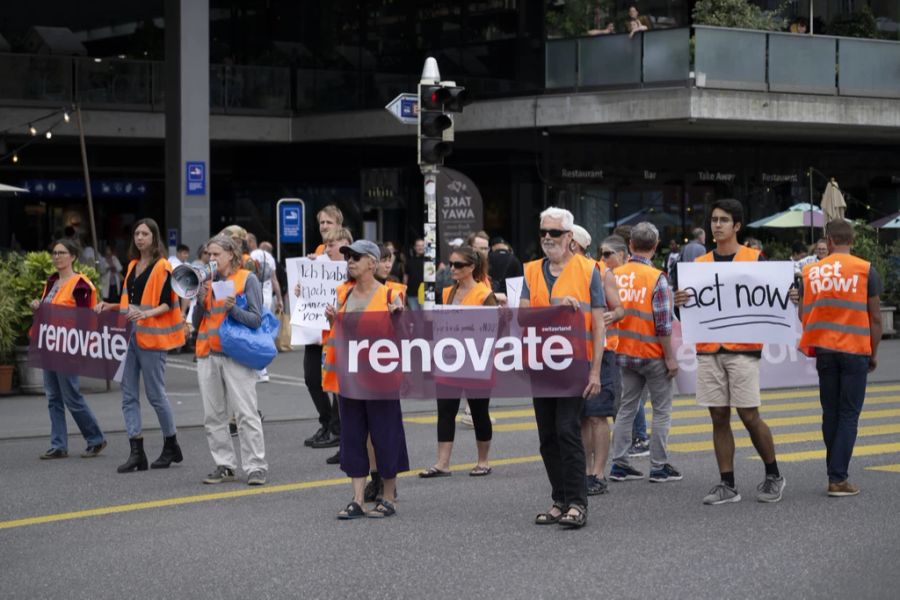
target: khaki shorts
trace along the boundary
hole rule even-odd
[[[709,407],[755,408],[761,405],[759,382],[759,358],[744,354],[719,354],[697,355],[698,364],[696,382],[696,399],[698,405]]]

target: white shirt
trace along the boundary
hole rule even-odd
[[[267,307],[271,305],[273,296],[272,277],[276,269],[276,262],[272,254],[264,250],[256,249],[251,252],[250,257],[259,264],[259,271],[257,275],[262,284],[263,298],[264,303]]]

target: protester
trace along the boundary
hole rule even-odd
[[[829,255],[829,250],[826,239],[820,238],[816,243],[814,248],[814,252],[815,260],[819,261],[825,258]]]
[[[252,329],[261,326],[261,286],[256,276],[241,267],[241,248],[230,236],[218,235],[207,243],[210,260],[216,262],[217,268],[213,281],[232,281],[235,293],[224,298],[214,298],[209,281],[201,287],[193,316],[194,325],[197,330],[198,381],[204,408],[204,424],[208,444],[216,466],[215,470],[204,479],[204,483],[215,484],[234,480],[237,462],[228,427],[230,413],[236,415],[242,467],[247,476],[247,485],[262,485],[266,483],[268,466],[265,459],[265,446],[261,419],[257,410],[256,373],[223,353],[218,330],[227,317]],[[244,310],[236,305],[236,296],[245,296],[247,306]]]
[[[486,257],[490,251],[490,237],[484,230],[480,230],[469,235],[466,240],[465,244],[475,249]]]
[[[341,469],[352,479],[353,499],[338,515],[338,519],[352,519],[361,517],[382,518],[396,515],[395,488],[397,474],[410,470],[399,397],[393,391],[394,397],[383,400],[358,400],[339,395],[341,416],[340,449]],[[337,308],[327,305],[326,316],[335,328],[341,326],[334,318],[341,313],[402,311],[401,299],[393,291],[376,280],[375,275],[381,252],[376,244],[367,240],[358,240],[352,244],[341,249],[348,262],[348,274],[355,282]],[[383,482],[383,495],[372,510],[365,512],[363,508],[366,478],[370,469],[370,461],[366,446],[369,436],[373,447],[377,466]],[[334,346],[328,346],[325,364],[332,368],[326,370],[326,388],[339,394],[337,374],[333,369],[338,359]]]
[[[40,455],[41,459],[58,459],[68,457],[68,438],[66,418],[66,407],[78,427],[87,445],[86,450],[80,455],[84,458],[96,457],[108,444],[93,412],[80,392],[78,376],[43,369],[44,390],[47,397],[51,427],[50,448]],[[64,238],[53,244],[51,254],[56,273],[51,274],[44,286],[40,299],[33,300],[30,304],[32,311],[36,311],[42,303],[68,307],[93,308],[96,302],[96,290],[88,278],[72,269],[81,247],[71,239]]]
[[[573,240],[571,248],[572,253],[587,257],[587,252],[590,247],[592,239],[590,233],[582,226],[575,224],[573,227],[572,232]]]
[[[395,243],[387,240],[384,245],[393,255],[394,259],[388,280],[403,283],[406,277],[406,263],[404,255],[399,251]]]
[[[731,407],[735,408],[765,466],[765,479],[758,487],[757,501],[767,503],[779,502],[782,498],[785,482],[778,468],[773,438],[770,430],[759,414],[761,404],[759,374],[762,344],[729,344],[705,343],[696,345],[697,361],[696,397],[698,405],[708,407],[713,426],[713,442],[721,480],[703,500],[704,504],[715,505],[740,501],[741,497],[737,490],[734,469],[734,440],[731,424]],[[761,260],[759,252],[739,243],[737,237],[743,222],[743,205],[735,199],[723,199],[713,202],[710,219],[712,234],[716,244],[716,249],[699,258],[694,262],[755,262]],[[678,290],[675,295],[675,305],[682,306],[692,297],[686,290]]]
[[[436,299],[442,298],[444,289],[450,287],[453,283],[450,266],[442,262],[438,267],[435,277],[435,289]],[[454,238],[447,243],[452,252],[464,244],[463,238]]]
[[[337,206],[332,204],[324,207],[317,213],[317,220],[320,235],[323,239],[327,232],[333,229],[342,228],[344,219],[342,212]],[[313,254],[309,254],[309,258],[313,258],[326,252],[324,242],[318,245]]]
[[[671,418],[673,388],[672,380],[679,371],[671,342],[673,312],[671,304],[671,292],[668,281],[661,271],[652,266],[652,258],[659,244],[659,233],[655,226],[647,222],[642,222],[632,228],[630,245],[631,257],[628,263],[614,270],[619,287],[637,293],[624,295],[625,318],[618,324],[619,336],[617,358],[621,371],[623,391],[613,436],[612,465],[609,478],[614,481],[641,479],[645,476],[629,464],[628,451],[632,444],[632,427],[645,385],[649,388],[651,405],[653,410],[653,423],[650,441],[650,481],[659,483],[682,480],[682,474],[670,464],[667,442]]]
[[[104,300],[110,302],[118,302],[121,295],[122,275],[123,268],[118,258],[114,254],[112,245],[107,245],[104,252],[104,256],[99,263],[101,279],[101,288]]]
[[[241,268],[249,271],[254,274],[258,274],[259,266],[250,256],[250,248],[248,242],[248,232],[243,227],[236,225],[229,225],[220,232],[220,235],[226,235],[232,238],[239,253],[239,258],[241,261]]]
[[[437,402],[438,410],[437,432],[438,446],[438,457],[435,465],[419,473],[420,478],[430,478],[450,476],[450,461],[455,435],[455,420],[459,409],[461,393],[465,392],[474,428],[478,456],[476,465],[468,474],[472,476],[486,476],[492,472],[488,459],[492,435],[492,425],[489,413],[489,400],[485,386],[491,387],[491,381],[438,380]],[[450,264],[454,284],[443,291],[443,304],[469,306],[496,306],[498,303],[486,280],[487,256],[467,244],[456,249],[450,256]]]
[[[603,315],[606,332],[601,371],[601,393],[586,399],[582,415],[581,430],[586,456],[586,483],[588,496],[608,493],[608,484],[605,474],[611,439],[608,418],[616,416],[616,388],[620,385],[615,353],[618,343],[617,329],[614,324],[624,318],[624,308],[622,307],[614,274],[611,269],[619,264],[613,256],[619,250],[624,250],[624,244],[620,238],[607,238],[601,246],[600,254],[603,258],[596,264],[602,276],[605,297],[608,309]],[[585,240],[589,246],[589,240]]]
[[[522,263],[513,253],[508,243],[502,237],[494,237],[491,241],[488,257],[489,265],[489,272],[491,276],[491,285],[495,294],[507,295],[506,280],[510,278],[520,277],[524,274]]]
[[[851,496],[859,493],[859,487],[849,482],[849,467],[857,435],[858,421],[864,402],[868,374],[877,368],[877,352],[882,333],[880,302],[882,284],[880,276],[870,263],[850,254],[854,239],[853,226],[843,219],[827,222],[825,229],[828,257],[804,268],[802,302],[800,311],[803,327],[800,348],[806,354],[815,356],[819,380],[820,402],[822,406],[822,429],[826,452],[828,483],[827,494],[833,497]],[[837,283],[853,281],[853,286],[842,286]]]
[[[572,528],[584,527],[587,519],[587,499],[584,446],[581,439],[580,420],[585,398],[595,395],[601,390],[601,367],[604,332],[603,314],[606,304],[601,277],[595,262],[571,252],[573,216],[568,210],[552,207],[542,211],[540,218],[540,241],[545,257],[525,264],[525,278],[520,305],[542,307],[560,304],[583,312],[586,330],[591,340],[587,345],[587,355],[591,361],[590,374],[582,396],[567,398],[533,398],[542,458],[551,486],[552,508],[536,516],[535,523],[540,525],[557,523]]]
[[[130,445],[129,458],[116,469],[120,473],[147,470],[147,460],[143,443],[140,398],[140,380],[143,375],[145,395],[156,413],[164,438],[163,448],[159,457],[150,466],[155,469],[169,467],[172,462],[179,463],[184,459],[177,438],[173,412],[165,391],[165,372],[167,352],[185,344],[184,323],[178,298],[172,290],[171,278],[172,268],[165,256],[165,250],[157,223],[153,219],[146,218],[135,222],[124,289],[119,303],[98,303],[96,311],[119,310],[127,315],[133,326],[122,376],[122,411]]]

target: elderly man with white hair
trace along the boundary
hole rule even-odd
[[[588,337],[587,354],[591,362],[588,380],[581,396],[554,398],[534,398],[533,402],[540,441],[540,451],[551,486],[552,506],[548,511],[537,515],[534,522],[539,525],[556,524],[571,528],[584,527],[587,517],[587,493],[585,477],[585,452],[581,437],[581,415],[585,398],[598,394],[601,388],[600,378],[605,329],[603,315],[606,303],[601,275],[594,261],[572,252],[574,219],[568,210],[552,207],[542,211],[540,218],[540,241],[545,257],[525,264],[525,277],[520,306],[545,307],[555,305],[568,306],[583,313]]]

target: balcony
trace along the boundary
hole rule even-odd
[[[900,42],[853,38],[801,35],[787,33],[696,26],[687,28],[644,32],[631,38],[626,35],[611,35],[547,41],[545,81],[547,90],[570,91],[678,86],[718,89],[881,98],[900,98]]]

